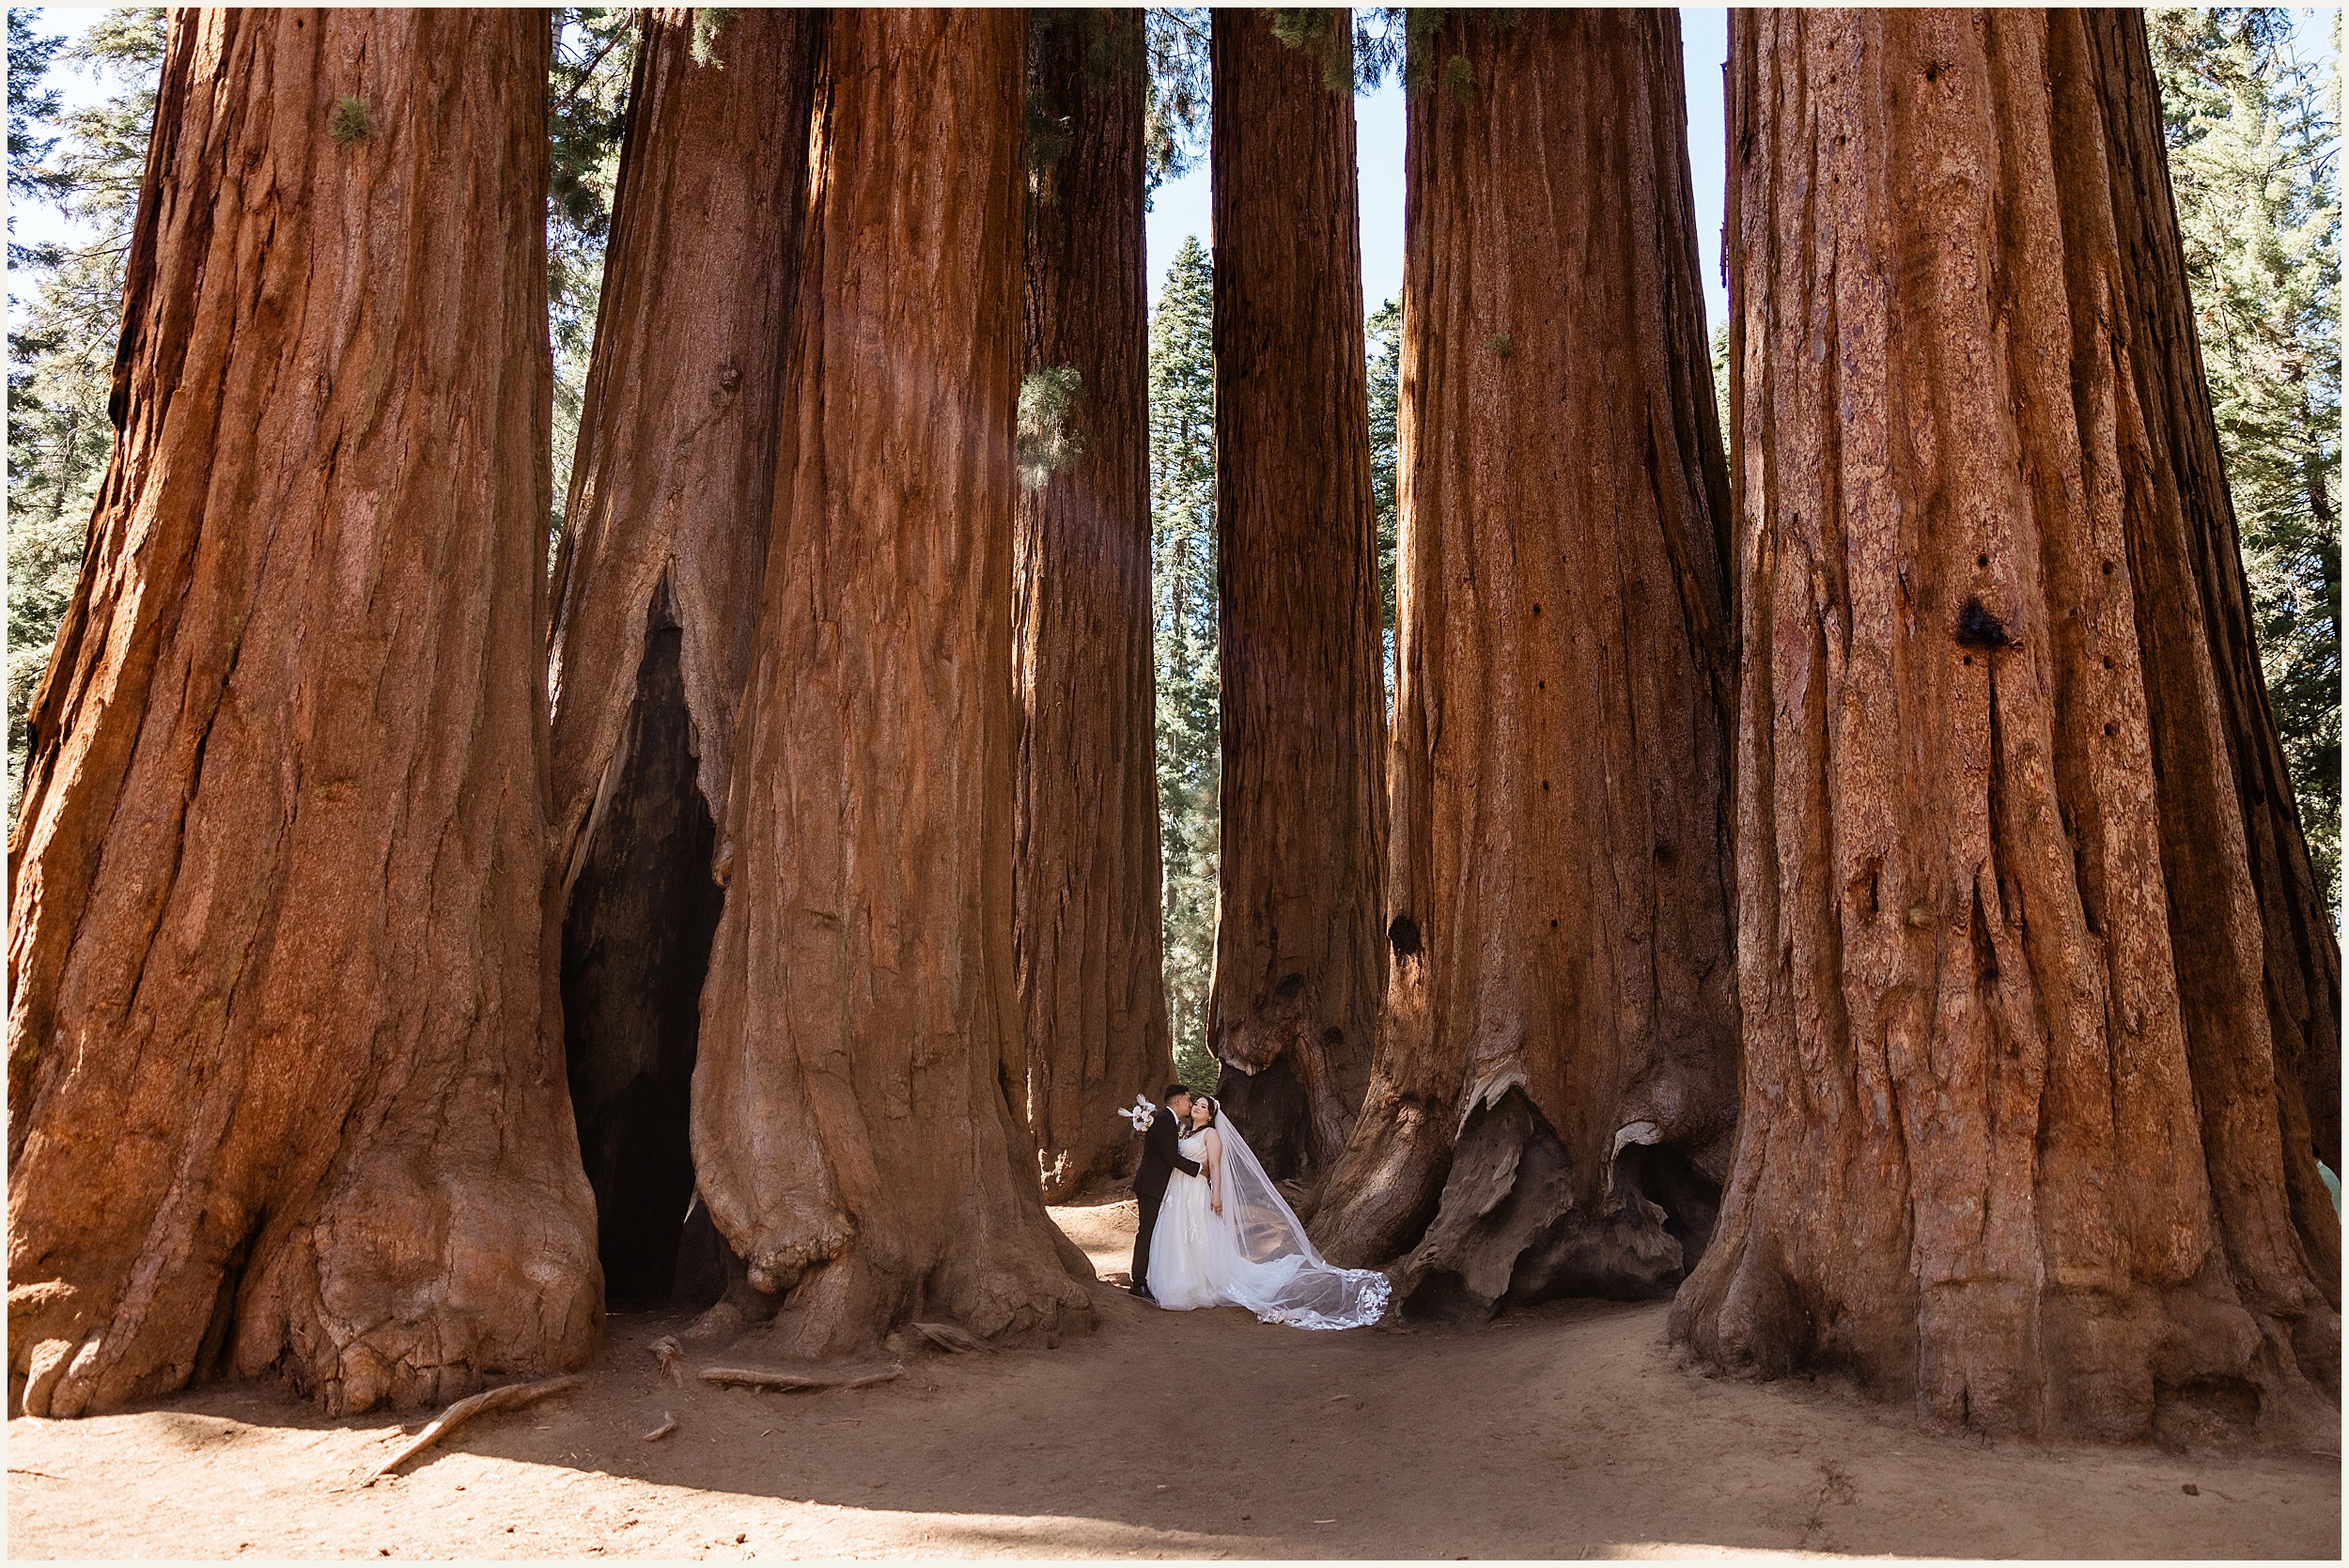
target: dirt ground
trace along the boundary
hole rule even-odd
[[[775,1395],[670,1382],[646,1348],[685,1317],[620,1314],[586,1388],[521,1412],[489,1416],[369,1490],[357,1483],[427,1419],[326,1421],[273,1386],[211,1386],[109,1418],[8,1422],[8,1551],[24,1558],[1144,1556],[1170,1557],[1634,1557],[1784,1553],[1925,1556],[2336,1558],[2342,1544],[2339,1457],[2243,1450],[2186,1452],[1993,1443],[1920,1433],[1905,1413],[1807,1384],[1720,1384],[1676,1370],[1664,1345],[1665,1305],[1558,1304],[1470,1333],[1439,1328],[1318,1334],[1264,1326],[1238,1311],[1165,1313],[1106,1283],[1096,1287],[1100,1330],[1048,1351],[911,1358],[903,1379],[863,1390]],[[1124,1279],[1134,1213],[1127,1203],[1053,1211],[1107,1278]],[[673,1415],[680,1428],[659,1443],[641,1437]]]

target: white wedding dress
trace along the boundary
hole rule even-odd
[[[1385,1312],[1392,1282],[1377,1270],[1338,1268],[1322,1259],[1291,1209],[1227,1118],[1219,1111],[1214,1126],[1221,1141],[1224,1188],[1221,1215],[1211,1209],[1209,1180],[1176,1172],[1172,1176],[1154,1232],[1148,1267],[1149,1285],[1159,1306],[1174,1310],[1237,1304],[1264,1321],[1314,1329],[1341,1329],[1373,1325]],[[1206,1129],[1179,1141],[1184,1157],[1205,1164]]]

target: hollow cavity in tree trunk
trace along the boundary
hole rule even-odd
[[[702,984],[724,896],[708,873],[716,832],[697,779],[697,759],[679,663],[680,631],[663,596],[655,598],[632,708],[613,764],[617,777],[592,817],[587,853],[572,891],[563,932],[562,985],[569,1085],[586,1173],[596,1195],[607,1299],[614,1304],[669,1302],[676,1297],[680,1243],[694,1188],[689,1122]]]

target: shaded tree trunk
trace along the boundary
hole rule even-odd
[[[1940,1421],[1986,1430],[2188,1436],[2229,1413],[2337,1434],[2338,1417],[2310,1389],[2338,1387],[2338,1239],[2271,1023],[2268,949],[2226,688],[2249,653],[2206,594],[2236,575],[2182,277],[2152,67],[2136,12],[1742,11],[1733,16],[1730,193],[1744,660],[1738,723],[1738,911],[1745,1051],[1737,1155],[1714,1248],[1681,1292],[1672,1327],[1702,1364],[1735,1371],[1837,1368]]]
[[[600,1254],[613,1298],[666,1298],[693,1181],[687,1121],[702,983],[722,896],[712,877],[715,823],[723,809],[772,512],[790,303],[798,276],[820,19],[805,11],[739,10],[716,30],[708,65],[692,61],[693,12],[647,12],[631,89],[615,216],[556,574],[551,656],[554,864],[563,893],[563,993],[569,1080],[587,1171],[598,1198]]]
[[[1157,1094],[1173,1071],[1162,967],[1160,852],[1156,776],[1143,210],[1143,112],[1148,79],[1142,11],[1036,12],[1030,98],[1066,142],[1034,180],[1025,243],[1022,367],[1026,373],[1073,368],[1081,388],[1066,432],[1078,448],[1073,465],[1019,492],[1014,556],[1014,672],[1021,715],[1016,810],[1016,956],[1027,1050],[1026,1105],[1049,1201],[1131,1173],[1141,1146],[1114,1111],[1139,1093]]]
[[[1315,1229],[1332,1256],[1369,1264],[1411,1250],[1395,1273],[1407,1312],[1474,1316],[1554,1295],[1666,1295],[1704,1244],[1726,1170],[1737,1094],[1724,705],[1731,666],[1724,598],[1727,486],[1712,391],[1687,155],[1678,20],[1669,11],[1533,12],[1504,27],[1463,12],[1429,42],[1474,72],[1467,93],[1435,81],[1410,95],[1403,364],[1401,603],[1388,900],[1391,963],[1377,1064],[1361,1123],[1325,1188]]]
[[[1345,1141],[1367,1081],[1383,963],[1378,933],[1379,862],[1385,807],[1381,622],[1370,476],[1354,121],[1350,91],[1324,81],[1330,49],[1283,45],[1268,11],[1227,9],[1214,15],[1211,52],[1221,763],[1220,904],[1206,1041],[1224,1067],[1221,1088],[1234,1120],[1272,1175],[1324,1171]],[[1330,11],[1327,42],[1351,62],[1348,12]]]
[[[759,1292],[782,1298],[771,1334],[785,1354],[820,1354],[862,1347],[913,1315],[953,1316],[984,1335],[1054,1334],[1090,1322],[1090,1299],[1063,1264],[1020,1108],[1026,1063],[1012,958],[1012,546],[1025,17],[1019,10],[831,12],[773,533],[727,819],[729,889],[703,995],[692,1141],[703,1198]]]
[[[92,549],[33,716],[34,755],[11,849],[9,1180],[10,1354],[26,1411],[61,1416],[105,1408],[212,1374],[279,1371],[333,1413],[456,1396],[485,1376],[578,1365],[602,1329],[593,1215],[561,1079],[553,945],[544,936],[544,539],[551,443],[545,248],[547,19],[535,11],[182,11],[171,30],[132,244],[113,405],[121,438],[92,523]]]

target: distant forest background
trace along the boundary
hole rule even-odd
[[[2170,163],[2204,359],[2257,613],[2264,674],[2317,874],[2339,903],[2341,793],[2340,15],[2331,18],[2330,49],[2310,59],[2282,8],[2155,10],[2147,20],[2165,98]],[[49,36],[33,11],[8,13],[8,184],[12,214],[24,203],[55,204],[67,239],[19,244],[13,214],[8,245],[8,812],[14,818],[24,758],[24,716],[79,573],[91,508],[114,442],[107,410],[129,235],[143,168],[167,21],[162,8],[116,8],[70,40]],[[1216,916],[1219,766],[1210,254],[1195,236],[1174,259],[1149,330],[1158,758],[1163,848],[1166,981],[1179,1071],[1196,1082],[1215,1080],[1203,1038]],[[634,48],[634,11],[564,9],[551,84],[550,323],[555,364],[553,541],[563,526],[562,508],[595,324]],[[1198,19],[1164,12],[1150,132],[1153,170],[1176,173],[1204,155],[1206,88]],[[1367,319],[1370,421],[1392,691],[1399,305],[1387,300]],[[102,90],[70,110],[56,84],[60,71],[80,72]],[[1722,323],[1715,323],[1717,385],[1726,397]]]

